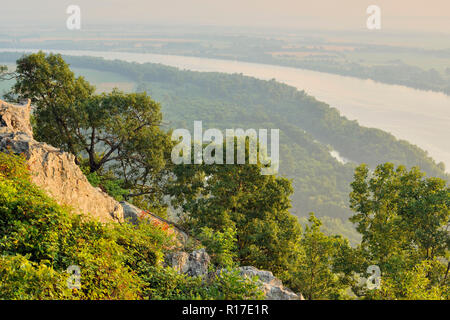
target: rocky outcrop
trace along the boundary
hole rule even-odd
[[[32,132],[32,128],[29,120],[31,109],[31,103],[29,99],[27,104],[23,106],[18,106],[10,104],[0,100],[0,133],[15,133],[20,132],[31,138],[33,136]]]
[[[186,274],[190,276],[202,276],[208,274],[208,269],[210,262],[210,257],[203,247],[202,249],[194,251],[190,254],[186,252],[179,252],[169,253],[165,258],[166,264],[173,267],[175,269],[180,273]]]
[[[183,252],[179,252],[169,253],[165,258],[165,263],[175,269],[180,273],[186,274],[190,276],[204,276],[211,279],[215,276],[220,274],[220,270],[208,274],[210,258],[204,248],[191,253]],[[257,277],[266,300],[303,300],[302,295],[297,295],[289,289],[283,286],[282,281],[274,276],[273,276],[272,272],[261,270],[251,266],[245,266],[238,269],[241,276],[245,278],[252,278]]]
[[[260,270],[254,267],[250,266],[239,267],[240,274],[241,276],[251,278],[257,276],[260,283],[261,283],[263,291],[267,300],[304,300],[303,295],[298,295],[293,292],[289,289],[284,287],[281,280],[273,276],[272,272],[268,271]]]
[[[43,189],[60,204],[69,206],[80,212],[103,222],[123,221],[123,207],[115,200],[98,188],[94,188],[88,181],[75,162],[75,158],[72,154],[62,151],[47,144],[39,142],[33,139],[30,118],[31,107],[29,102],[24,106],[11,105],[0,100],[0,151],[25,155],[31,173],[32,181]]]

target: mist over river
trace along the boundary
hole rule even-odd
[[[362,126],[379,128],[391,133],[398,138],[406,140],[424,149],[438,162],[443,161],[446,166],[446,171],[450,173],[450,96],[440,93],[413,89],[404,86],[384,84],[372,81],[289,67],[225,60],[180,56],[151,54],[145,53],[107,52],[63,50],[51,50],[65,55],[101,57],[107,59],[116,59],[131,62],[145,63],[149,62],[162,64],[195,71],[231,73],[238,73],[266,80],[275,79],[280,82],[293,86],[338,109],[341,114],[352,120],[357,120]],[[0,49],[0,51],[19,52],[36,52],[39,50],[23,49]]]

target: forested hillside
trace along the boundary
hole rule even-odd
[[[193,120],[203,120],[203,128],[268,128],[280,128],[280,174],[293,180],[292,213],[298,216],[306,216],[312,210],[318,215],[340,218],[345,222],[349,216],[348,200],[354,167],[360,163],[367,163],[372,168],[381,163],[391,162],[409,167],[418,166],[430,176],[449,177],[445,175],[443,164],[437,164],[421,149],[405,141],[400,141],[390,134],[381,130],[362,127],[355,121],[351,121],[340,115],[337,110],[292,87],[273,81],[264,81],[238,74],[204,73],[179,70],[175,68],[154,64],[140,64],[106,60],[89,57],[66,57],[67,62],[74,68],[81,68],[107,72],[113,72],[129,79],[136,84],[135,88],[137,92],[145,91],[155,100],[161,103],[165,123],[172,128],[184,128],[193,131]],[[345,164],[338,161],[329,153],[335,149],[341,156],[352,161]],[[4,54],[0,56],[0,61],[16,60],[18,54]]]
[[[417,165],[430,176],[444,176],[444,164],[437,164],[421,149],[405,141],[400,141],[390,134],[381,130],[362,127],[355,121],[351,121],[340,115],[337,110],[292,87],[273,81],[265,81],[237,74],[229,75],[218,73],[192,72],[155,64],[138,64],[84,57],[71,57],[66,60],[73,66],[118,73],[127,76],[138,83],[136,91],[146,91],[157,101],[161,103],[165,121],[168,121],[171,127],[193,129],[193,120],[202,120],[204,128],[280,128],[280,173],[293,179],[295,191],[294,200],[294,214],[305,215],[311,210],[323,215],[344,217],[346,213],[348,192],[354,165],[340,163],[330,155],[330,150],[337,150],[340,155],[357,163],[367,163],[372,167],[388,161],[410,167]]]

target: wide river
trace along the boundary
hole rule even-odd
[[[412,89],[404,86],[383,84],[377,82],[313,71],[280,66],[225,60],[181,56],[116,52],[105,52],[62,50],[51,50],[67,55],[79,56],[84,55],[142,63],[150,62],[162,64],[195,71],[233,73],[239,73],[265,80],[274,79],[305,91],[309,94],[339,110],[341,114],[352,120],[356,120],[363,126],[379,128],[389,132],[398,138],[406,140],[417,145],[428,152],[435,160],[444,162],[449,173],[450,171],[450,97],[442,93]],[[38,50],[26,49],[0,49],[0,51],[19,51],[34,52]]]

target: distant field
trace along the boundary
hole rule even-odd
[[[410,65],[419,67],[426,70],[433,68],[442,73],[445,72],[446,68],[450,68],[450,62],[449,58],[443,58],[435,57],[431,58],[425,55],[409,53],[402,53],[394,54],[396,53],[376,52],[371,53],[365,52],[347,52],[346,57],[351,60],[357,62],[367,65],[383,64],[392,61],[398,60]]]

